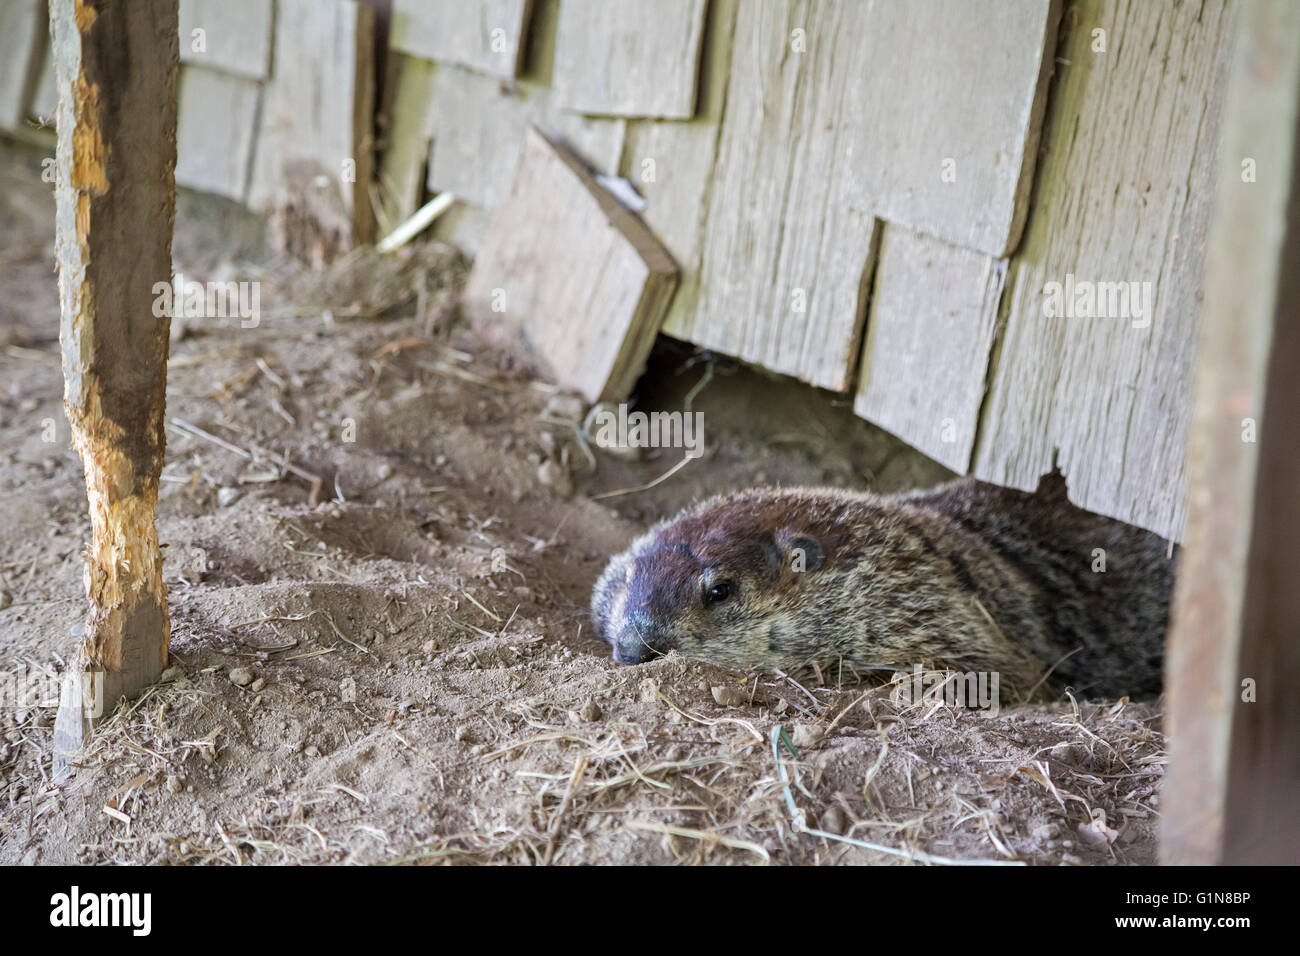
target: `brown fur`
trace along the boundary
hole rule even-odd
[[[657,525],[612,560],[594,588],[592,607],[602,637],[614,647],[614,660],[637,662],[669,651],[740,668],[792,670],[813,662],[846,675],[923,663],[965,671],[998,672],[1002,686],[1023,693],[1046,683],[1096,697],[1158,693],[1173,567],[1165,541],[1153,534],[1076,508],[1067,501],[1063,479],[1053,474],[1031,495],[963,478],[928,492],[888,497],[833,489],[759,489],[716,497]],[[1093,572],[1094,548],[1105,550],[1106,572]],[[729,596],[710,600],[710,588],[730,584]]]

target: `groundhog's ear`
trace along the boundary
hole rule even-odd
[[[817,571],[825,563],[825,552],[819,540],[808,534],[797,532],[791,529],[784,529],[776,535],[783,557],[783,565],[796,573]]]

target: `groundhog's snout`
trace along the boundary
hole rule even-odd
[[[667,622],[645,610],[639,609],[627,613],[617,633],[612,636],[612,657],[616,662],[632,664],[642,663],[667,652],[669,644]]]

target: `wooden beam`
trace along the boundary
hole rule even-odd
[[[164,413],[169,316],[155,314],[155,283],[170,283],[176,149],[177,1],[52,0],[50,7],[59,100],[57,119],[57,247],[66,410],[84,467],[93,538],[86,556],[86,582],[90,608],[83,640],[64,685],[55,731],[55,753],[66,756],[81,744],[94,720],[111,712],[120,696],[132,696],[157,679],[166,664],[170,625],[154,516],[165,446]]]
[[[1190,495],[1187,543],[1179,571],[1167,666],[1170,763],[1163,790],[1162,862],[1173,864],[1300,864],[1300,694],[1300,645],[1295,636],[1300,613],[1300,510],[1295,507],[1300,478],[1300,422],[1295,413],[1295,382],[1300,365],[1300,147],[1300,7],[1287,0],[1257,0],[1242,7],[1225,111],[1215,218],[1210,232],[1204,320],[1188,460]]]

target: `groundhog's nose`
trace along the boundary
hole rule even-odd
[[[617,663],[635,664],[644,662],[652,657],[652,652],[643,645],[639,644],[619,644],[614,647],[612,657]]]
[[[658,655],[662,652],[657,645],[661,630],[660,624],[653,615],[643,610],[636,610],[628,614],[626,619],[627,625],[613,645],[613,659],[622,663],[642,663]]]

